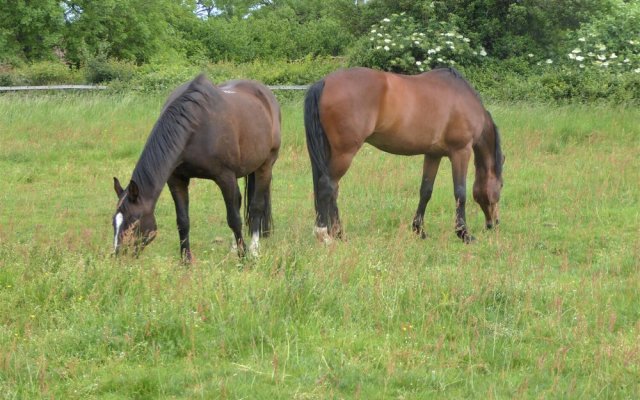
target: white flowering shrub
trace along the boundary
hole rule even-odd
[[[573,34],[572,47],[567,56],[571,63],[581,69],[588,68],[597,68],[610,70],[614,72],[633,72],[640,73],[640,3],[627,3],[619,1],[611,14],[606,18],[597,20],[583,26]]]
[[[419,73],[438,66],[472,65],[479,63],[488,55],[483,47],[473,47],[470,39],[459,33],[454,24],[438,21],[430,22],[428,26],[422,27],[417,24],[413,18],[402,13],[389,16],[371,27],[368,39],[352,58],[352,64],[375,67],[390,71],[408,73]]]

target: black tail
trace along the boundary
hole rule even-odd
[[[245,177],[245,206],[244,210],[246,226],[249,234],[252,234],[251,229],[253,218],[260,217],[260,237],[267,237],[271,234],[273,227],[273,223],[271,209],[270,185],[269,190],[264,193],[264,208],[261,215],[255,216],[249,212],[251,205],[255,198],[255,173],[252,173]]]
[[[329,177],[328,166],[330,155],[330,149],[327,140],[326,134],[320,120],[319,109],[319,103],[325,84],[324,80],[320,80],[311,86],[306,94],[304,108],[304,119],[306,134],[306,139],[307,147],[311,161],[314,191],[314,200],[316,211],[318,211],[318,189],[319,181],[322,176]]]

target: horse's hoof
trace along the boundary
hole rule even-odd
[[[329,245],[334,241],[328,233],[328,228],[326,227],[315,227],[314,232],[316,239],[326,245]]]
[[[182,263],[186,265],[190,265],[195,263],[195,260],[191,252],[190,251],[186,251],[182,256]]]
[[[476,239],[470,234],[466,228],[467,227],[461,227],[457,229],[456,230],[456,234],[465,244],[469,244],[475,241]]]
[[[413,231],[418,237],[422,239],[426,239],[427,237],[427,235],[425,231],[422,227],[419,227],[413,226]]]
[[[249,248],[249,255],[253,258],[258,258],[259,256],[259,245],[255,245],[252,243]]]

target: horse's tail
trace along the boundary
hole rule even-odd
[[[244,209],[246,225],[250,235],[252,233],[250,230],[254,218],[260,218],[260,229],[259,233],[261,237],[267,237],[271,234],[273,227],[273,222],[271,208],[271,193],[270,184],[268,190],[264,192],[263,197],[264,203],[263,212],[259,215],[252,215],[249,211],[255,198],[256,185],[255,180],[255,172],[254,172],[245,177],[245,207]]]
[[[312,85],[307,92],[304,105],[304,119],[306,134],[306,142],[312,166],[312,170],[314,193],[314,200],[316,211],[318,211],[318,188],[320,179],[324,176],[328,178],[329,174],[328,170],[328,166],[330,155],[330,150],[325,131],[320,120],[319,105],[320,100],[325,84],[324,80],[320,80]]]

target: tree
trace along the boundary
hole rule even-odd
[[[15,60],[31,61],[45,59],[50,59],[55,57],[54,49],[59,45],[62,34],[63,24],[63,11],[58,0],[2,0],[0,8],[0,61]]]
[[[88,59],[99,55],[109,58],[131,61],[139,64],[147,62],[163,51],[175,50],[180,44],[181,35],[172,26],[177,15],[184,18],[186,10],[195,19],[190,8],[170,0],[158,0],[151,2],[144,0],[103,0],[99,2],[88,0],[64,0],[66,10],[72,10],[71,17],[67,16],[64,43],[68,59],[77,65]]]

